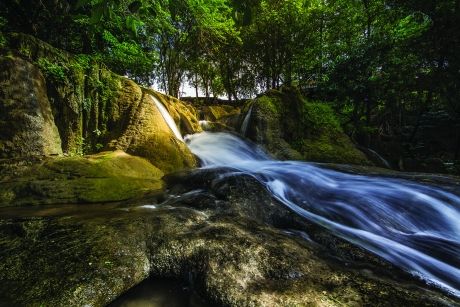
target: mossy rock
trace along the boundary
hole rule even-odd
[[[157,132],[155,134],[148,136],[141,142],[135,146],[130,147],[128,151],[147,158],[153,164],[164,172],[167,173],[189,168],[194,168],[197,164],[195,157],[190,151],[186,144],[172,136],[170,132],[166,133]]]
[[[163,188],[162,176],[163,172],[142,158],[129,155],[121,151],[102,153],[84,157],[66,157],[45,159],[42,163],[24,167],[4,169],[4,173],[1,179],[0,196],[1,201],[0,206],[14,206],[48,204],[83,203],[97,203],[118,201],[142,197],[147,194],[156,192]]]
[[[191,134],[202,132],[202,129],[200,125],[198,120],[197,111],[194,106],[189,103],[180,100],[174,97],[163,94],[153,90],[143,88],[144,92],[148,94],[152,95],[158,99],[165,107],[174,120],[182,135]]]
[[[0,56],[0,158],[9,158],[46,155],[55,155],[62,154],[61,141],[59,133],[55,124],[51,106],[47,96],[45,79],[39,69],[31,63],[16,56]]]
[[[263,146],[278,159],[289,159],[322,162],[345,163],[370,165],[370,163],[362,152],[357,149],[341,128],[339,122],[330,106],[323,102],[313,102],[305,100],[296,89],[284,88],[280,90],[271,90],[256,98],[252,103],[252,114],[249,124],[247,135],[250,139]]]
[[[20,110],[13,112],[3,112],[0,116],[0,123],[9,134],[0,139],[0,158],[65,154],[72,156],[95,153],[104,150],[114,150],[119,149],[129,153],[147,158],[151,163],[165,172],[169,172],[196,166],[196,160],[185,144],[176,140],[149,96],[154,95],[161,101],[172,116],[183,135],[202,131],[198,121],[194,107],[176,99],[139,86],[131,80],[113,73],[87,55],[73,55],[58,49],[29,35],[21,34],[11,34],[6,59],[2,63],[8,66],[0,77],[9,81],[0,86],[0,96],[4,96],[5,103],[11,104],[12,100],[19,102]],[[27,105],[21,105],[25,100]],[[102,186],[107,183],[99,182]],[[27,112],[27,116],[20,115]]]
[[[203,130],[213,132],[234,132],[236,131],[235,127],[224,124],[220,122],[218,122],[206,121],[206,122],[202,124],[202,126]]]
[[[216,105],[212,106],[205,106],[200,108],[200,111],[202,119],[210,121],[220,121],[228,117],[230,117],[239,116],[241,112],[240,108],[234,106],[226,105]]]
[[[283,118],[281,110],[281,103],[279,100],[268,95],[264,95],[254,100],[252,107],[253,108],[251,117],[249,123],[247,133],[248,138],[256,143],[261,145],[271,154],[275,157],[282,160],[302,160],[302,155],[292,147],[283,137]]]
[[[121,149],[131,154],[143,157],[147,159],[154,165],[166,173],[172,172],[186,168],[192,168],[197,165],[197,161],[185,143],[177,138],[168,126],[160,112],[156,106],[149,92],[142,91],[142,96],[134,113],[130,118],[126,128],[120,137],[110,142],[108,146],[111,149]]]
[[[319,162],[340,163],[364,165],[369,165],[369,162],[363,153],[355,148],[349,139],[343,134],[335,134],[333,133],[320,136],[319,138],[313,139],[303,139],[300,144],[295,144],[293,148],[299,148],[299,152],[302,154],[303,160]]]

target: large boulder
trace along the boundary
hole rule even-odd
[[[50,103],[48,99],[45,80],[40,70],[35,66],[29,62],[14,56],[0,57],[0,158],[6,158],[62,154],[60,135],[56,126]]]
[[[153,164],[166,173],[185,168],[190,168],[196,166],[196,159],[183,141],[178,139],[173,133],[155,104],[151,95],[147,92],[141,92],[138,101],[134,102],[136,106],[134,114],[129,118],[129,122],[119,137],[109,143],[109,148],[121,149],[132,154],[147,158]]]
[[[4,160],[0,165],[2,172],[0,176],[0,207],[49,204],[98,203],[119,201],[142,197],[160,190],[164,187],[161,179],[164,173],[146,160],[142,158],[129,155],[122,151],[115,151],[96,154],[83,157],[67,157],[47,158],[37,161],[20,161]]]
[[[255,142],[262,145],[278,159],[289,159],[325,162],[361,164],[370,164],[364,154],[355,147],[347,135],[343,132],[333,111],[326,103],[318,102],[311,102],[302,97],[296,89],[284,88],[279,91],[272,90],[258,97],[245,107],[246,113],[252,110],[247,132],[247,136]]]

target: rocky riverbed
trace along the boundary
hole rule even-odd
[[[409,305],[434,306],[458,304],[458,300],[428,286],[384,261],[330,234],[320,227],[302,220],[273,198],[259,183],[247,175],[222,177],[226,169],[189,171],[166,176],[167,188],[165,192],[141,200],[99,205],[70,205],[6,208],[0,209],[0,281],[2,285],[0,300],[5,305],[81,305],[104,306],[132,287],[151,276],[176,278],[186,284],[196,296],[213,305],[236,306],[254,306],[259,305],[282,306],[292,305],[347,306],[375,305],[382,306]]]

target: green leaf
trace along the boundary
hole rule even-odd
[[[92,12],[90,20],[90,22],[94,24],[100,22],[104,13],[104,9],[105,9],[103,5],[97,5]]]
[[[400,41],[412,38],[418,37],[430,27],[432,23],[430,17],[420,12],[416,12],[401,19],[396,26],[393,32],[395,39]]]

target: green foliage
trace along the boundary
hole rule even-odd
[[[318,131],[322,131],[327,130],[333,132],[337,132],[341,131],[340,124],[333,110],[328,104],[320,102],[304,102],[302,110],[302,117],[303,121],[306,126]]]
[[[71,153],[70,151],[70,155],[73,156],[79,156],[83,155],[86,151],[87,143],[85,142],[85,138],[82,136],[77,136],[75,140],[75,147]]]
[[[212,0],[208,1],[198,0],[122,0],[36,1],[17,0],[2,2],[0,17],[0,47],[5,44],[4,33],[19,32],[30,34],[54,46],[79,55],[73,63],[66,64],[69,72],[85,72],[94,60],[114,71],[147,85],[157,84],[170,95],[178,96],[182,85],[186,82],[209,96],[227,95],[230,100],[253,96],[259,92],[279,88],[284,85],[296,85],[313,99],[332,102],[331,107],[340,114],[340,121],[351,136],[381,134],[399,139],[411,138],[405,127],[417,126],[416,117],[431,109],[444,109],[455,122],[460,124],[460,42],[460,8],[457,0],[359,0],[355,1],[293,0]],[[42,62],[43,72],[59,82],[64,82],[67,69],[59,65]],[[302,116],[321,116],[322,106],[299,107]],[[107,102],[110,96],[109,87],[95,83]],[[333,119],[314,118],[329,124],[332,130],[338,128]],[[27,57],[34,51],[22,46],[21,53]]]
[[[405,17],[400,20],[399,21],[393,31],[393,35],[396,40],[402,41],[418,37],[430,28],[432,22],[430,18],[426,15],[420,12],[416,12]]]
[[[91,56],[84,54],[79,54],[75,56],[72,63],[70,63],[72,69],[80,71],[85,71],[89,69],[91,65],[92,60],[93,60]]]
[[[19,49],[19,52],[20,54],[29,58],[31,57],[31,54],[32,50],[28,47],[30,46],[22,45],[21,45]]]
[[[152,68],[156,60],[155,53],[142,50],[141,46],[134,41],[126,41],[120,42],[111,32],[104,30],[102,34],[103,39],[107,46],[106,52],[101,55],[103,62],[107,63],[111,67],[117,67],[116,71],[132,72],[133,73],[147,71]]]
[[[104,147],[104,145],[100,143],[96,143],[95,148],[97,152],[101,151]]]
[[[67,68],[59,64],[55,63],[52,62],[45,58],[40,58],[37,62],[37,63],[39,67],[46,77],[58,83],[62,83],[66,82],[67,78],[67,74],[68,72]]]
[[[89,112],[91,109],[93,103],[91,98],[89,97],[87,97],[83,99],[82,104],[82,108],[84,111]]]

